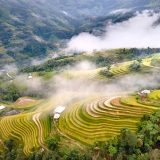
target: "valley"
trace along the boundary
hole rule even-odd
[[[78,1],[68,0],[1,0],[0,3],[0,160],[117,160],[160,160],[160,154],[160,48],[159,43],[160,25],[160,0],[129,0],[101,0],[97,1],[93,0],[82,0]]]
[[[42,88],[43,83],[48,83],[56,85],[57,88],[52,88],[52,97],[51,94],[45,98],[42,94],[43,99],[32,93],[33,98],[29,97],[21,97],[14,101],[7,104],[5,98],[1,104],[7,107],[1,110],[0,129],[1,137],[0,135],[1,143],[0,150],[2,154],[7,148],[6,140],[13,139],[15,145],[17,144],[21,144],[21,156],[29,156],[36,153],[35,151],[44,148],[43,152],[52,154],[52,152],[56,150],[55,157],[63,158],[65,156],[70,156],[70,150],[76,150],[76,153],[91,157],[97,156],[101,157],[104,155],[98,156],[93,146],[98,147],[103,144],[118,136],[122,128],[129,128],[131,133],[137,133],[138,130],[137,125],[144,115],[152,114],[159,109],[160,102],[159,101],[160,93],[150,80],[144,84],[139,82],[137,83],[132,80],[127,80],[128,76],[135,77],[139,74],[138,78],[147,77],[154,73],[158,75],[159,71],[159,66],[156,65],[160,58],[160,53],[146,55],[140,60],[132,60],[114,64],[110,66],[86,70],[78,68],[73,70],[70,69],[59,72],[60,73],[45,72],[41,75],[37,72],[29,72],[33,79],[28,79],[27,76],[23,77],[23,88],[35,85],[35,92],[37,92],[36,88],[39,87],[39,92],[50,92],[51,90],[47,90]],[[57,120],[54,119],[54,110],[59,106],[65,106],[65,109]],[[3,82],[9,85],[17,85],[19,82],[19,73],[14,75],[13,81]],[[144,99],[137,93],[149,88],[151,91]],[[158,77],[154,76],[152,80],[158,85]],[[54,149],[50,145],[51,138],[54,143]],[[43,78],[46,74],[50,74],[48,78]],[[136,90],[132,90],[134,85],[137,85]],[[29,92],[25,89],[26,96]],[[15,109],[16,113],[12,113]],[[84,151],[88,149],[88,153]],[[121,83],[116,80],[117,78]],[[10,110],[10,113],[6,115]]]

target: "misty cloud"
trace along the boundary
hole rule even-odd
[[[84,95],[91,95],[89,94],[100,92],[98,93],[113,94],[118,94],[124,92],[131,92],[138,91],[144,89],[155,89],[160,87],[160,76],[159,72],[155,71],[151,71],[153,72],[147,74],[143,74],[133,73],[122,76],[117,76],[114,80],[100,79],[96,77],[90,77],[90,73],[88,76],[88,70],[92,69],[97,66],[94,65],[94,64],[87,61],[83,61],[79,63],[78,63],[69,68],[71,75],[72,73],[72,69],[70,68],[74,68],[80,75],[76,76],[73,78],[68,78],[68,76],[60,75],[54,76],[50,81],[48,89],[49,88],[50,89],[47,93],[49,97],[52,96],[57,93],[62,94],[72,92],[78,93]],[[31,85],[31,87],[35,89],[38,87],[38,88],[42,88],[44,82],[38,79],[33,79],[33,81]],[[44,91],[45,93],[45,88]]]
[[[2,67],[2,70],[8,71],[17,70],[17,65],[14,63],[10,64],[7,64]]]
[[[55,77],[54,80],[54,87],[56,91],[56,93],[73,92],[77,92],[84,94],[90,94],[96,92],[97,94],[97,92],[109,94],[115,93],[113,94],[124,92],[129,92],[138,91],[144,89],[155,89],[159,87],[160,87],[160,75],[156,73],[152,73],[150,74],[143,75],[137,74],[131,74],[120,78],[120,77],[115,80],[111,81],[103,80],[104,81],[100,80],[97,79],[96,81],[90,80],[86,78],[78,78],[68,79],[64,77],[60,76]]]
[[[112,23],[107,26],[105,30],[105,34],[101,36],[96,36],[92,34],[86,33],[81,33],[77,36],[72,37],[68,44],[68,49],[74,51],[80,52],[87,51],[93,51],[93,49],[102,50],[100,49],[105,49],[126,48],[130,48],[134,47],[139,48],[145,48],[149,47],[156,48],[160,47],[160,41],[159,37],[160,33],[160,25],[157,23],[159,19],[160,15],[160,13],[154,13],[151,11],[144,11],[143,13],[139,13],[137,12],[135,17],[130,18],[128,21],[125,21],[120,23],[112,24]]]
[[[90,70],[95,69],[97,68],[95,64],[91,62],[87,61],[83,61],[76,63],[75,66],[70,68],[72,71],[72,69],[77,70],[84,70],[82,71],[86,70]]]
[[[118,76],[114,80],[100,79],[96,77],[88,75],[88,70],[92,69],[97,66],[94,65],[94,64],[87,61],[83,61],[81,62],[76,64],[69,68],[75,68],[76,72],[81,74],[77,77],[71,78],[66,75],[66,77],[63,73],[61,74],[56,75],[48,81],[44,81],[42,76],[38,77],[33,75],[33,79],[28,80],[28,74],[22,74],[17,76],[15,82],[18,85],[27,85],[27,95],[29,92],[32,96],[32,93],[37,93],[37,94],[41,93],[48,97],[51,97],[57,94],[62,94],[60,95],[67,94],[74,92],[76,96],[76,94],[84,96],[86,95],[90,95],[96,93],[105,93],[106,95],[115,94],[119,95],[120,93],[125,92],[131,92],[138,91],[144,89],[156,89],[160,87],[160,76],[159,72],[155,71],[151,73],[145,74],[133,74],[133,73],[126,75],[122,76]],[[72,100],[73,96],[72,98],[68,100]]]
[[[132,8],[128,8],[130,9],[118,9],[110,12],[109,14],[119,14],[117,13],[121,14],[125,14],[124,13],[132,11]]]

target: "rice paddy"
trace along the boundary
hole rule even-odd
[[[67,135],[79,141],[84,144],[94,145],[92,144],[96,141],[94,140],[101,141],[105,141],[109,139],[113,136],[119,134],[120,129],[123,127],[128,127],[133,131],[135,132],[137,127],[136,126],[140,119],[144,114],[147,114],[152,112],[158,108],[156,107],[150,106],[146,106],[138,103],[136,99],[136,97],[123,97],[119,96],[115,97],[105,97],[89,98],[89,99],[77,102],[69,106],[62,114],[59,120],[59,129]]]
[[[138,126],[136,126],[140,119],[144,114],[148,114],[159,108],[160,104],[160,90],[149,93],[144,101],[140,100],[137,95],[135,96],[130,96],[122,94],[115,95],[100,93],[96,94],[84,95],[84,93],[72,92],[68,93],[68,92],[60,94],[55,94],[52,98],[43,100],[38,100],[27,97],[20,98],[10,106],[22,111],[16,115],[4,116],[0,118],[0,137],[3,141],[11,138],[18,142],[23,142],[23,150],[26,155],[28,155],[32,153],[33,148],[43,147],[47,150],[45,142],[51,131],[51,124],[54,123],[51,118],[54,109],[58,106],[63,104],[67,104],[65,111],[63,111],[57,124],[56,123],[57,128],[63,135],[81,143],[84,145],[93,145],[95,141],[105,141],[109,139],[113,136],[118,135],[122,127],[129,127],[131,131],[136,132]],[[99,80],[108,79],[108,78],[100,74],[100,70],[106,69],[106,67],[92,70],[65,71],[61,74],[69,79],[85,79],[93,81]],[[115,76],[123,75],[131,73],[130,72],[129,66],[135,61],[128,61],[130,62],[121,63],[116,65],[112,65],[109,71]],[[151,64],[153,57],[148,57],[150,58],[143,59],[140,64],[143,70],[149,71],[150,69],[154,68]],[[0,152],[2,152],[4,148],[3,145],[0,145]],[[73,103],[67,103],[71,101]]]

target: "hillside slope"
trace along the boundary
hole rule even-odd
[[[49,54],[53,55],[55,50],[62,47],[61,40],[65,39],[69,39],[73,36],[78,34],[81,32],[88,32],[93,33],[95,29],[102,30],[103,33],[104,25],[105,27],[110,19],[114,23],[126,20],[135,15],[132,13],[136,10],[151,9],[159,9],[159,0],[156,1],[150,0],[143,1],[139,0],[134,1],[132,0],[128,1],[120,0],[108,0],[104,1],[102,0],[98,1],[92,0],[87,1],[85,0],[76,1],[70,0],[65,1],[63,0],[58,0],[54,1],[50,0],[37,0],[33,1],[29,0],[1,0],[0,3],[0,68],[6,64],[14,62],[18,62],[19,65],[29,65],[31,61],[31,57],[33,59],[37,57],[42,58]],[[116,10],[122,11],[121,13],[112,12]],[[114,14],[107,14],[111,12]]]

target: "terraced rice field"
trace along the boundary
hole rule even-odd
[[[0,118],[0,136],[3,140],[7,140],[10,138],[14,139],[17,143],[22,143],[24,147],[23,148],[24,153],[27,155],[31,154],[33,148],[37,148],[41,146],[47,150],[48,150],[44,143],[46,139],[50,133],[51,129],[51,117],[50,115],[56,107],[62,104],[62,96],[63,96],[63,100],[66,101],[70,97],[74,97],[75,93],[73,94],[67,93],[69,94],[63,95],[55,95],[55,96],[47,100],[41,100],[41,101],[28,98],[29,97],[24,97],[17,100],[13,105],[13,106],[18,108],[16,109],[22,109],[25,111],[21,113],[16,115],[9,116],[5,116]],[[1,153],[1,148],[0,151]]]
[[[141,104],[137,104],[136,97],[132,97],[129,99],[130,97],[98,97],[96,98],[90,98],[86,100],[77,102],[71,105],[62,113],[60,118],[59,121],[59,129],[67,135],[80,142],[84,144],[88,144],[91,145],[93,144],[95,140],[100,141],[105,141],[118,134],[119,134],[121,128],[124,127],[128,127],[133,131],[135,132],[137,127],[136,126],[137,123],[144,114],[147,114],[153,112],[153,110],[157,109],[157,107],[150,106],[146,106]]]
[[[40,103],[35,100],[23,98],[22,98],[21,97],[14,105],[14,107],[17,103],[17,107],[18,109],[22,108],[25,109],[25,106],[22,107],[22,103],[26,105],[26,109],[28,106],[32,108],[32,111],[28,110],[23,113],[15,115],[2,117],[0,120],[0,134],[3,139],[6,140],[10,138],[14,139],[14,140],[19,142],[17,143],[21,143],[24,145],[23,150],[26,155],[28,155],[32,153],[32,148],[36,148],[41,146],[45,148],[44,144],[45,138],[49,135],[50,131],[50,125],[51,125],[50,121],[50,117],[47,108],[44,112],[43,107],[43,106],[39,105],[38,108],[34,105]],[[28,105],[32,103],[33,106]]]
[[[20,115],[22,116],[17,115],[13,116],[9,116],[4,118],[0,121],[0,131],[4,139],[9,139],[7,138],[11,137],[17,140],[22,141],[23,141],[24,145],[24,149],[23,150],[26,155],[30,154],[33,147],[39,147],[38,141],[37,140],[38,130],[36,125],[33,121],[29,120],[27,116],[24,114]]]
[[[92,70],[88,70],[84,71],[85,70],[70,71],[70,70],[63,72],[63,75],[68,78],[75,78],[91,80],[101,80],[106,79],[106,76],[101,75],[100,72],[102,70],[108,69],[105,67],[101,67],[103,68],[100,68]],[[135,61],[130,61],[122,63],[119,63],[115,65],[112,65],[109,71],[111,73],[115,76],[119,76],[127,74],[131,73],[130,72],[129,66],[136,61],[134,60]],[[141,70],[144,72],[148,72],[152,69],[157,67],[151,66],[151,62],[153,58],[154,57],[149,57],[151,58],[146,58],[142,59],[142,62],[140,63],[141,67]],[[156,54],[155,56],[157,56]]]
[[[51,130],[51,120],[50,115],[54,109],[58,106],[70,101],[75,98],[76,100],[71,105],[67,106],[66,110],[61,114],[59,121],[57,125],[60,131],[64,134],[72,139],[76,140],[83,144],[92,145],[96,141],[105,141],[109,139],[113,136],[118,135],[122,127],[128,127],[135,132],[137,127],[136,126],[137,123],[144,114],[150,113],[157,109],[152,103],[144,104],[137,100],[135,96],[122,97],[122,95],[116,96],[103,96],[99,94],[93,95],[84,99],[85,96],[84,93],[70,93],[66,93],[60,94],[46,100],[36,100],[25,97],[18,99],[12,106],[19,110],[23,110],[23,112],[17,115],[9,116],[5,116],[0,118],[0,138],[4,140],[11,138],[23,144],[23,150],[26,155],[32,154],[32,148],[36,148],[41,146],[47,150],[44,142],[48,136]],[[98,68],[98,69],[83,71],[67,71],[62,74],[68,78],[89,79],[92,81],[102,80],[107,78],[99,74],[100,70],[107,68]],[[129,73],[129,65],[134,61],[130,61],[125,63],[119,64],[116,66],[112,65],[109,71],[115,75],[121,75]],[[141,65],[142,69],[147,71],[153,68],[151,65],[152,58],[142,59]],[[160,99],[160,90],[155,91],[148,95],[148,98],[155,100],[153,102]],[[0,146],[0,152],[4,151],[3,150],[3,146]],[[83,98],[83,100],[79,100]]]
[[[97,80],[106,79],[106,76],[101,75],[100,72],[101,70],[105,70],[106,68],[107,67],[104,67],[100,68],[92,70],[88,70],[84,71],[85,70],[71,71],[66,71],[62,74],[66,77],[69,78],[77,78],[86,79]],[[130,72],[128,67],[129,67],[130,64],[134,62],[132,61],[128,61],[130,62],[121,63],[123,64],[118,64],[117,66],[113,65],[111,66],[110,71],[113,75],[122,75],[126,74]]]
[[[88,70],[84,71],[85,70],[70,71],[66,71],[62,74],[66,77],[69,78],[74,78],[87,79],[85,78],[93,80],[95,79],[96,80],[100,79],[104,79],[105,77],[99,74],[100,70],[105,69],[105,66],[104,68],[100,68],[92,70]]]
[[[115,66],[111,67],[110,72],[115,75],[121,75],[126,74],[130,72],[129,69],[129,65],[133,63],[134,62],[131,61],[124,63],[117,66]]]
[[[156,90],[154,91],[148,95],[148,98],[151,99],[159,100],[160,98],[160,90]]]

